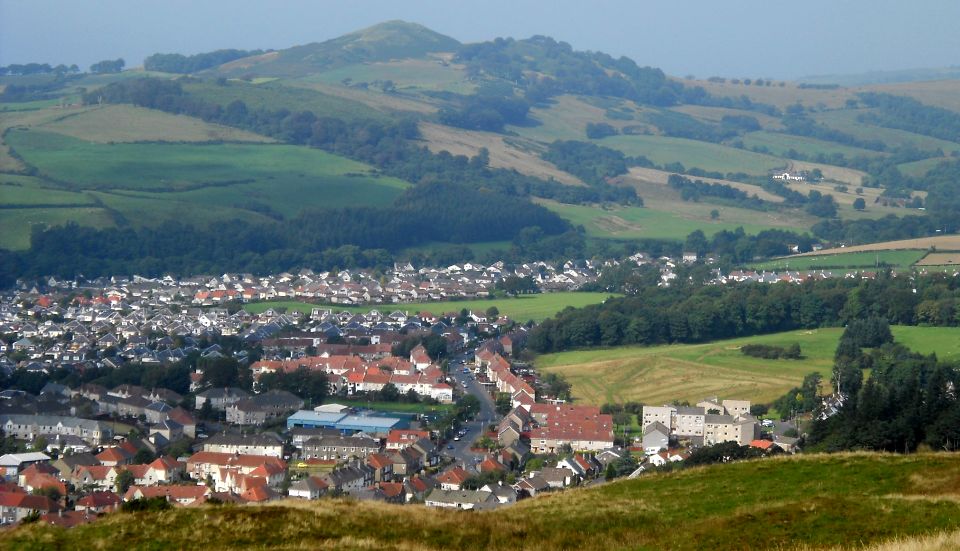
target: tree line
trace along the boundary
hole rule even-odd
[[[935,275],[911,278],[882,273],[874,279],[835,278],[802,283],[707,285],[686,283],[680,276],[672,287],[645,286],[638,289],[635,295],[608,300],[604,304],[566,310],[545,321],[532,332],[528,344],[533,351],[544,353],[586,347],[643,344],[693,343],[801,329],[843,325],[873,316],[897,324],[937,323],[953,326],[960,325],[957,306],[960,299],[960,284],[951,277]],[[943,313],[936,316],[929,315],[941,309]]]
[[[156,53],[144,58],[144,70],[151,71],[185,74],[194,73],[242,58],[262,54],[264,50],[254,50],[223,49],[214,51],[185,56],[181,54],[170,54]]]

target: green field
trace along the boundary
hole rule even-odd
[[[636,156],[641,155],[660,165],[679,162],[686,168],[696,167],[709,171],[717,171],[722,173],[739,172],[756,175],[767,175],[769,171],[782,168],[786,165],[786,161],[779,158],[711,143],[681,138],[641,135],[619,135],[597,140],[598,144],[622,151],[625,155]]]
[[[633,480],[620,480],[604,485],[537,496],[491,512],[469,512],[348,499],[290,500],[264,505],[214,505],[178,507],[162,512],[112,513],[92,523],[66,529],[39,522],[13,528],[0,534],[0,547],[10,549],[234,549],[265,548],[288,550],[312,548],[413,550],[424,551],[480,549],[503,551],[553,549],[790,550],[837,549],[885,550],[954,549],[960,542],[957,520],[960,516],[960,455],[943,453],[910,455],[849,453],[828,455],[800,455],[724,464],[669,473],[652,473]]]
[[[669,403],[675,400],[695,402],[709,396],[765,402],[770,402],[800,383],[806,374],[817,371],[829,382],[836,347],[843,330],[839,328],[812,329],[692,345],[636,346],[565,352],[540,356],[534,363],[541,371],[562,374],[571,384],[575,400],[593,404],[636,402],[651,404]],[[960,358],[960,328],[920,327],[896,326],[892,328],[896,341],[922,353],[936,352],[941,359]],[[800,360],[768,360],[744,356],[738,349],[745,344],[763,344],[785,346],[793,343],[800,344],[804,358]]]
[[[432,405],[417,403],[385,402],[371,402],[352,400],[344,400],[338,397],[330,398],[330,401],[353,408],[364,409],[369,409],[384,412],[390,412],[408,414],[423,414],[446,413],[453,409],[453,404],[436,404]]]
[[[268,144],[92,143],[55,133],[35,130],[15,130],[7,133],[7,142],[48,181],[0,174],[0,205],[80,205],[101,202],[135,225],[152,225],[174,218],[199,223],[230,219],[266,220],[266,216],[293,217],[305,208],[334,208],[350,206],[387,206],[409,185],[395,178],[376,175],[368,165],[307,147]],[[31,223],[60,224],[70,220],[97,227],[113,225],[102,209],[97,212],[69,210],[34,212],[38,209],[19,209],[18,213],[5,214],[0,224],[4,234],[0,242],[18,249],[27,247]]]
[[[278,82],[269,82],[258,84],[247,83],[242,81],[232,81],[222,86],[210,81],[183,84],[184,90],[204,100],[226,106],[233,101],[238,100],[243,101],[249,109],[263,109],[276,110],[284,108],[292,112],[303,111],[312,111],[317,117],[330,116],[347,120],[354,119],[387,120],[387,116],[383,113],[367,106],[360,102],[305,88],[285,86]]]
[[[337,68],[307,77],[305,81],[332,84],[340,84],[346,79],[351,79],[353,84],[366,82],[375,88],[374,81],[393,81],[398,90],[438,90],[466,94],[470,93],[477,87],[466,79],[466,72],[460,67],[448,65],[444,66],[437,60],[427,60],[410,59],[399,61],[355,64]]]
[[[697,229],[703,230],[708,236],[723,230],[734,230],[739,227],[752,234],[772,228],[786,228],[801,231],[806,229],[800,224],[757,224],[756,220],[763,220],[764,213],[714,205],[708,203],[692,204],[687,212],[659,210],[649,207],[612,207],[573,205],[543,200],[538,202],[576,225],[583,225],[589,237],[613,239],[656,239],[681,240]],[[708,212],[716,208],[722,212],[720,219],[711,221]]]
[[[890,250],[888,251],[866,252],[856,252],[826,255],[787,257],[751,265],[750,267],[756,270],[782,270],[786,269],[795,270],[858,268],[872,269],[878,266],[881,268],[885,265],[900,268],[908,268],[928,254],[926,250]]]
[[[806,156],[811,157],[822,154],[827,155],[839,153],[849,158],[860,156],[873,157],[884,155],[879,152],[806,137],[786,134],[777,132],[759,131],[745,134],[742,138],[742,142],[747,149],[753,149],[759,147],[765,147],[772,154],[784,157],[792,157],[787,153],[791,150],[798,152]]]
[[[550,317],[567,307],[579,308],[587,305],[600,303],[613,294],[607,293],[579,292],[557,292],[510,298],[499,298],[483,300],[407,303],[380,305],[352,306],[332,305],[323,306],[293,301],[275,301],[252,303],[244,306],[245,310],[254,313],[259,313],[271,308],[280,307],[308,313],[315,307],[329,308],[335,311],[366,312],[375,309],[382,312],[403,311],[412,313],[426,311],[439,315],[443,313],[458,312],[462,309],[484,311],[491,306],[496,306],[501,313],[517,321],[524,322],[528,320],[540,321]]]
[[[72,207],[70,208],[30,208],[0,209],[0,248],[5,248],[11,250],[29,249],[30,242],[31,228],[36,225],[51,226],[63,225],[71,221],[95,228],[102,228],[114,226],[114,220],[106,209],[98,207]]]
[[[881,127],[859,122],[856,117],[872,111],[869,109],[841,110],[829,110],[812,115],[815,120],[832,128],[851,135],[862,140],[879,140],[891,147],[912,147],[933,152],[940,149],[948,154],[953,151],[960,150],[960,144],[953,142],[897,129]]]
[[[932,158],[900,164],[896,166],[903,174],[912,177],[922,177],[930,170],[945,162],[948,162],[952,159],[945,157],[932,157]]]

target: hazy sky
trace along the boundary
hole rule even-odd
[[[145,56],[158,52],[194,53],[223,48],[279,48],[324,40],[392,18],[416,22],[465,42],[486,40],[501,36],[522,38],[541,33],[569,43],[576,48],[629,56],[642,65],[659,66],[672,75],[789,78],[812,75],[960,65],[960,3],[956,0],[807,0],[803,1],[757,0],[586,0],[566,1],[485,0],[480,2],[395,0],[358,1],[140,0],[0,0],[0,65],[28,62],[75,63],[86,69],[94,61],[123,57],[129,66],[139,65]]]

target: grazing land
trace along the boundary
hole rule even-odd
[[[696,402],[708,396],[734,397],[759,403],[772,401],[800,383],[805,375],[812,372],[819,372],[827,382],[830,378],[835,350],[843,328],[820,328],[692,345],[638,346],[565,352],[540,356],[534,363],[540,371],[561,374],[571,383],[574,399],[589,404],[618,403],[636,401],[649,404],[668,403],[676,400]],[[960,328],[938,328],[895,326],[893,332],[896,340],[920,352],[927,353],[936,352],[940,358],[960,358]],[[768,360],[745,356],[739,350],[744,344],[760,344],[786,346],[798,342],[804,357],[800,360]]]
[[[355,64],[341,67],[320,73],[311,78],[316,81],[332,84],[339,84],[345,81],[354,86],[361,83],[366,83],[373,87],[375,81],[392,81],[397,90],[407,91],[430,90],[445,91],[463,94],[470,94],[476,89],[476,85],[468,81],[464,67],[460,65],[444,63],[439,59],[406,59],[392,61]]]
[[[76,138],[84,141],[101,143],[124,142],[236,142],[269,143],[275,140],[254,133],[220,125],[206,123],[198,119],[181,115],[172,115],[160,111],[125,105],[108,105],[101,107],[84,108],[48,123],[40,124],[36,128]]]
[[[752,265],[751,268],[758,270],[777,270],[846,269],[855,268],[870,269],[888,267],[893,267],[905,269],[917,264],[924,264],[921,260],[927,255],[927,250],[884,250],[886,251],[859,252],[786,257]]]
[[[802,136],[798,136],[775,132],[763,131],[747,133],[742,138],[742,142],[747,149],[764,148],[769,152],[781,157],[790,157],[795,156],[794,151],[806,156],[827,155],[839,153],[849,158],[858,156],[875,157],[884,155],[879,152],[835,143]]]
[[[784,168],[786,161],[780,158],[712,143],[680,138],[660,136],[636,135],[622,136],[604,138],[596,141],[601,145],[622,151],[625,155],[634,156],[642,155],[659,165],[674,163],[680,163],[687,168],[697,167],[709,171],[717,171],[723,173],[740,172],[753,175],[767,175],[769,171]]]
[[[243,548],[268,546],[285,550],[313,548],[418,550],[477,549],[501,550],[602,548],[607,549],[826,549],[849,545],[881,547],[886,542],[915,538],[917,542],[957,541],[956,519],[960,513],[960,458],[953,454],[888,455],[861,453],[804,455],[755,460],[659,474],[542,496],[489,512],[465,512],[339,499],[309,502],[289,500],[261,506],[217,506],[185,507],[159,513],[118,513],[70,530],[35,522],[0,535],[0,547],[15,549]]]
[[[659,239],[679,241],[697,229],[703,230],[707,235],[724,230],[733,230],[742,226],[747,233],[754,233],[774,227],[800,229],[800,225],[789,219],[777,224],[775,216],[768,213],[730,207],[722,207],[709,203],[689,203],[682,211],[669,207],[680,205],[665,205],[649,200],[638,190],[639,194],[645,198],[645,207],[625,207],[617,205],[569,205],[546,200],[536,201],[576,225],[583,225],[588,236],[609,239]],[[711,220],[709,212],[715,208],[721,213],[719,220]]]
[[[554,315],[567,307],[579,308],[587,305],[600,303],[613,295],[609,293],[581,292],[557,292],[531,295],[512,298],[498,298],[482,300],[406,303],[378,305],[352,306],[336,305],[318,305],[293,301],[276,301],[253,303],[244,306],[245,310],[254,313],[258,313],[270,308],[282,307],[308,313],[315,307],[327,308],[337,311],[366,312],[375,309],[382,312],[403,311],[412,313],[428,311],[436,315],[451,312],[459,312],[463,309],[483,311],[495,305],[501,314],[523,323],[528,320],[541,321]]]

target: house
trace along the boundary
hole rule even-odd
[[[405,491],[405,501],[409,503],[414,500],[423,500],[425,497],[436,485],[435,481],[430,478],[424,478],[417,475],[404,479],[403,483]]]
[[[315,476],[310,476],[296,481],[292,483],[287,493],[291,497],[306,499],[317,499],[326,493],[329,487],[327,483],[323,478]]]
[[[363,458],[380,451],[379,441],[365,436],[325,436],[318,438],[314,437],[304,441],[302,457],[307,458],[317,458],[325,460],[346,460],[352,458]]]
[[[466,470],[459,466],[455,466],[440,474],[435,478],[439,484],[440,489],[445,490],[460,490],[465,482],[471,476]]]
[[[45,513],[55,512],[60,510],[59,506],[52,500],[45,496],[35,495],[17,492],[0,492],[0,524],[14,524],[20,522],[29,515],[34,512]]]
[[[543,492],[549,489],[549,486],[546,480],[538,475],[534,474],[519,481],[514,485],[514,489],[517,491],[518,495],[525,495],[531,497],[535,497],[538,493]]]
[[[162,497],[172,504],[182,506],[187,506],[204,501],[211,492],[210,488],[204,485],[178,485],[150,486],[148,487],[135,485],[130,487],[124,495],[124,501],[128,501],[147,498]]]
[[[516,502],[517,496],[517,492],[513,487],[499,483],[497,484],[488,484],[480,488],[481,491],[491,492],[497,500],[499,504],[511,504]]]
[[[121,447],[111,447],[105,449],[100,453],[95,456],[101,465],[110,467],[113,466],[124,465],[132,463],[134,454]]]
[[[295,411],[304,406],[304,400],[287,391],[279,390],[272,390],[251,397],[239,400],[226,406],[226,422],[242,425],[261,425],[270,420]]]
[[[499,505],[499,500],[492,492],[479,490],[475,491],[465,490],[456,490],[434,489],[425,498],[425,505],[429,507],[448,508],[452,508],[464,510],[481,510],[492,509]]]
[[[373,481],[373,470],[363,463],[352,463],[333,471],[324,476],[323,479],[327,484],[330,489],[346,493],[357,492],[370,485]]]
[[[559,489],[567,487],[575,483],[577,479],[575,472],[568,468],[559,468],[545,467],[537,473],[547,484],[549,488]]]
[[[116,511],[122,501],[121,497],[112,491],[96,491],[80,498],[76,501],[75,510],[82,511],[98,514],[112,512]]]
[[[195,400],[195,408],[199,410],[209,400],[212,410],[223,411],[230,405],[240,401],[249,397],[248,392],[236,387],[227,387],[223,388],[212,388],[197,394]]]
[[[203,442],[203,451],[234,454],[269,456],[279,458],[283,457],[283,444],[278,437],[265,434],[243,436],[224,433],[220,433],[208,439]]]
[[[366,461],[367,465],[374,470],[374,481],[378,483],[392,480],[393,476],[393,461],[388,455],[380,453],[375,453],[367,456]]]
[[[429,431],[411,430],[393,429],[387,435],[385,446],[385,450],[398,450],[411,445],[422,439],[429,439],[430,435]]]
[[[425,453],[412,446],[400,450],[393,453],[390,457],[393,463],[393,475],[408,476],[421,471],[425,465]]]
[[[41,463],[31,465],[22,471],[19,475],[18,479],[20,487],[31,493],[41,490],[55,490],[61,496],[67,496],[67,486],[57,477],[58,473],[55,468],[48,464]]]
[[[192,438],[196,438],[196,421],[190,413],[178,406],[166,414],[168,419],[181,425],[183,434],[187,437]]]
[[[12,477],[17,475],[20,471],[33,464],[49,462],[51,458],[45,454],[40,452],[28,452],[24,453],[6,454],[0,457],[0,473],[5,477]]]
[[[601,414],[599,408],[591,406],[578,406],[567,404],[534,404],[531,408],[531,415],[539,426],[530,431],[531,451],[536,454],[554,453],[568,445],[573,451],[599,451],[612,446],[614,438],[612,416],[608,414]]]
[[[657,453],[662,449],[668,448],[670,436],[670,429],[658,421],[656,421],[644,427],[642,437],[642,445],[646,454],[653,454]]]

